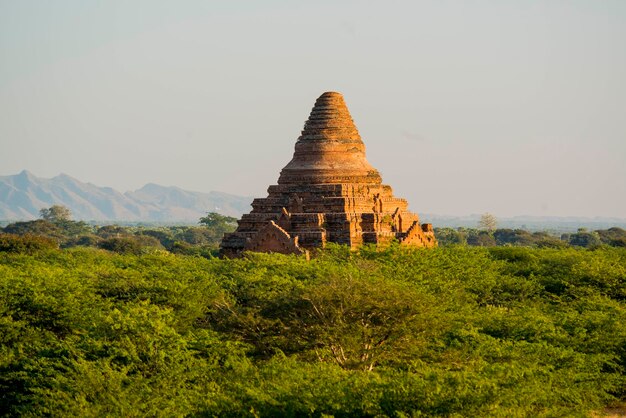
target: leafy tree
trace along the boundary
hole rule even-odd
[[[600,245],[601,241],[600,236],[595,232],[589,232],[584,228],[579,228],[578,232],[570,235],[569,238],[569,244],[574,246],[578,246],[588,248]]]
[[[40,210],[40,217],[45,221],[47,221],[59,227],[65,236],[74,238],[81,235],[91,233],[92,229],[85,223],[81,221],[77,222],[71,220],[71,211],[67,207],[60,205],[54,205],[49,208],[44,208]]]
[[[513,229],[498,229],[493,232],[493,237],[495,238],[497,245],[504,245],[508,244],[513,245],[532,245],[535,243],[535,239],[529,232],[519,229],[511,230]]]
[[[598,235],[602,243],[614,246],[622,247],[626,247],[626,230],[618,227],[613,227],[606,230],[599,230],[595,231]]]
[[[568,241],[564,241],[557,237],[550,236],[540,237],[536,239],[536,246],[543,248],[565,248],[569,246]]]
[[[237,224],[237,219],[229,216],[224,216],[214,212],[210,212],[204,217],[200,217],[199,223],[206,227],[222,233],[226,232],[230,232],[234,230]]]
[[[489,231],[481,231],[471,230],[468,235],[467,240],[467,244],[471,246],[496,246],[496,241],[493,236]]]
[[[451,228],[434,228],[434,232],[439,245],[443,246],[452,245],[462,245],[467,244],[467,238],[466,234],[462,228],[455,229]]]
[[[96,235],[90,234],[84,234],[86,235],[81,235],[67,240],[62,244],[62,248],[67,248],[79,246],[90,247],[97,247],[98,243],[102,241],[102,239]]]
[[[142,246],[140,242],[132,237],[111,237],[98,242],[98,247],[103,249],[121,254],[133,254],[137,255],[142,253]]]
[[[121,226],[115,225],[106,225],[98,228],[96,233],[99,237],[103,238],[107,238],[127,236],[131,235],[131,232],[126,228]]]
[[[48,208],[42,208],[40,211],[40,217],[44,220],[54,223],[60,222],[67,221],[71,220],[71,213],[70,209],[62,205],[54,205]]]
[[[186,229],[176,236],[180,238],[185,242],[189,244],[196,245],[204,245],[212,243],[218,243],[221,238],[222,238],[223,232],[220,234],[213,230],[208,230],[205,228],[197,228],[191,227]]]
[[[144,235],[153,237],[159,241],[162,246],[171,251],[172,246],[176,241],[176,239],[173,232],[173,228],[161,228],[159,229],[142,229],[136,232],[136,235]]]

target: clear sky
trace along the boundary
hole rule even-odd
[[[417,212],[456,215],[491,212],[499,216],[525,215],[626,216],[626,0],[510,1],[254,1],[0,0],[0,175],[15,174],[25,168],[44,178],[63,172],[82,180],[127,191],[151,182],[199,191],[219,190],[235,194],[265,197],[267,186],[276,183],[280,169],[290,160],[295,142],[316,98],[324,91],[342,91],[367,148],[368,159],[381,173],[385,182]]]

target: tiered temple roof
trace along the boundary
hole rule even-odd
[[[420,224],[417,214],[408,212],[406,200],[394,197],[390,186],[383,185],[380,174],[366,160],[365,147],[341,94],[327,91],[318,98],[296,144],[293,158],[281,171],[277,185],[268,187],[268,197],[254,200],[252,204],[253,210],[242,217],[235,232],[224,236],[221,246],[221,254],[229,257],[238,256],[244,251],[254,251],[305,254],[311,249],[323,247],[329,242],[345,244],[355,248],[366,243],[385,245],[396,239],[400,244],[421,247],[437,246],[431,224]]]

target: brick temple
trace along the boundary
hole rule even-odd
[[[295,151],[292,159],[281,171],[277,185],[268,186],[268,197],[254,199],[251,212],[242,217],[235,232],[225,235],[220,250],[222,256],[235,257],[246,251],[308,254],[308,250],[322,248],[329,242],[348,245],[353,248],[366,244],[387,245],[395,239],[402,245],[418,247],[432,247],[437,245],[431,224],[420,224],[418,215],[408,211],[408,202],[404,199],[395,197],[390,186],[382,184],[381,175],[366,160],[364,145],[341,94],[336,92],[326,92],[318,98],[295,145]]]

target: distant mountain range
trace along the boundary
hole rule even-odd
[[[28,220],[38,218],[40,209],[49,207],[56,204],[68,207],[71,211],[75,220],[95,221],[181,223],[195,223],[208,212],[217,212],[224,215],[238,217],[250,211],[253,198],[218,192],[201,193],[188,191],[175,187],[166,187],[151,183],[135,191],[121,193],[109,187],[101,187],[80,181],[65,174],[48,179],[37,177],[25,170],[16,175],[0,176],[0,221]],[[574,231],[581,226],[593,229],[602,229],[614,226],[626,228],[626,218],[606,218],[523,216],[498,219],[498,227],[538,230]],[[463,216],[443,216],[435,214],[420,213],[422,222],[430,222],[436,227],[476,227],[480,218],[479,214]]]
[[[250,210],[251,197],[244,197],[218,192],[201,193],[188,191],[175,187],[167,187],[150,183],[136,191],[121,193],[109,187],[101,187],[80,181],[65,174],[48,179],[37,177],[25,170],[16,175],[0,176],[0,220],[26,220],[38,218],[40,209],[56,205],[62,205],[71,209],[74,220],[164,222],[196,222],[208,212],[217,212],[224,215],[238,217]]]

